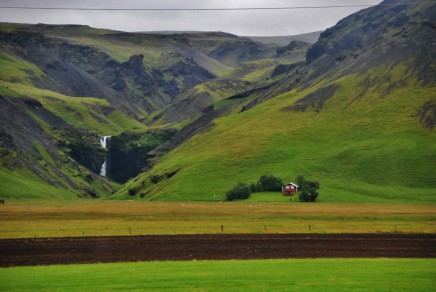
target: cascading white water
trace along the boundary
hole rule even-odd
[[[100,139],[101,146],[106,149],[107,149],[107,144],[111,137],[112,136],[102,136]],[[101,168],[100,172],[100,176],[106,176],[107,170],[107,158],[106,158]]]
[[[106,172],[107,160],[105,159],[104,163],[102,165],[100,172],[100,176],[106,176]]]
[[[100,139],[101,146],[106,149],[107,147],[107,143],[109,139],[110,141],[111,136],[102,136]]]

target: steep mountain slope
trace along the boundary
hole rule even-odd
[[[228,189],[237,183],[255,181],[260,175],[272,173],[287,181],[300,174],[321,181],[320,201],[365,202],[434,202],[436,198],[436,140],[434,125],[436,108],[435,81],[436,5],[430,3],[410,4],[406,1],[384,1],[382,5],[363,10],[339,22],[336,26],[323,32],[318,42],[311,47],[306,56],[306,66],[295,71],[263,92],[253,92],[246,104],[235,109],[227,116],[216,119],[208,131],[195,136],[160,159],[151,171],[140,175],[119,189],[113,198],[126,197],[128,192],[144,199],[153,200],[221,200]]]

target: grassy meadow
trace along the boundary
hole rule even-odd
[[[436,208],[432,205],[372,204],[331,204],[287,202],[155,202],[86,200],[56,201],[7,201],[5,205],[0,205],[0,238],[21,238],[44,237],[133,235],[168,234],[205,234],[228,233],[387,233],[393,232],[412,233],[436,233],[435,221],[436,217]]]
[[[132,291],[245,291],[413,291],[432,291],[436,284],[436,259],[289,259],[282,260],[207,261],[122,263],[50,266],[1,268],[0,273],[0,291],[11,291],[49,290],[56,291],[110,291],[122,289]]]

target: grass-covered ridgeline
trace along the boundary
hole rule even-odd
[[[223,199],[226,191],[239,182],[252,182],[264,174],[273,174],[286,181],[291,181],[300,174],[321,183],[319,202],[434,202],[436,197],[436,155],[436,136],[434,130],[426,128],[420,123],[419,112],[425,103],[433,99],[434,88],[421,86],[413,77],[408,76],[404,66],[399,65],[389,68],[382,66],[362,75],[348,75],[335,81],[333,86],[337,88],[333,96],[324,103],[321,110],[315,110],[310,106],[303,112],[288,109],[297,101],[321,88],[333,85],[324,80],[311,87],[286,93],[244,112],[236,111],[230,115],[216,120],[212,129],[191,139],[164,157],[151,172],[137,177],[119,190],[114,197],[126,197],[129,188],[138,188],[145,199],[178,200],[208,200]],[[174,171],[179,171],[172,177],[155,184],[149,180],[151,176]],[[364,82],[369,78],[374,85],[369,86]],[[401,81],[406,86],[391,87]]]
[[[436,274],[436,260],[432,259],[290,259],[282,260],[207,261],[121,263],[107,264],[26,267],[0,268],[0,291],[30,291],[39,290],[62,291],[112,291],[116,290],[143,291],[382,291],[430,291],[434,289]]]

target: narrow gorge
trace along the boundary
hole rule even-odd
[[[109,151],[108,154],[107,154],[103,164],[102,164],[100,172],[100,176],[102,176],[106,177],[110,168],[110,166]],[[109,149],[110,142],[111,136],[102,136],[100,139],[100,143],[103,148],[105,149]]]

